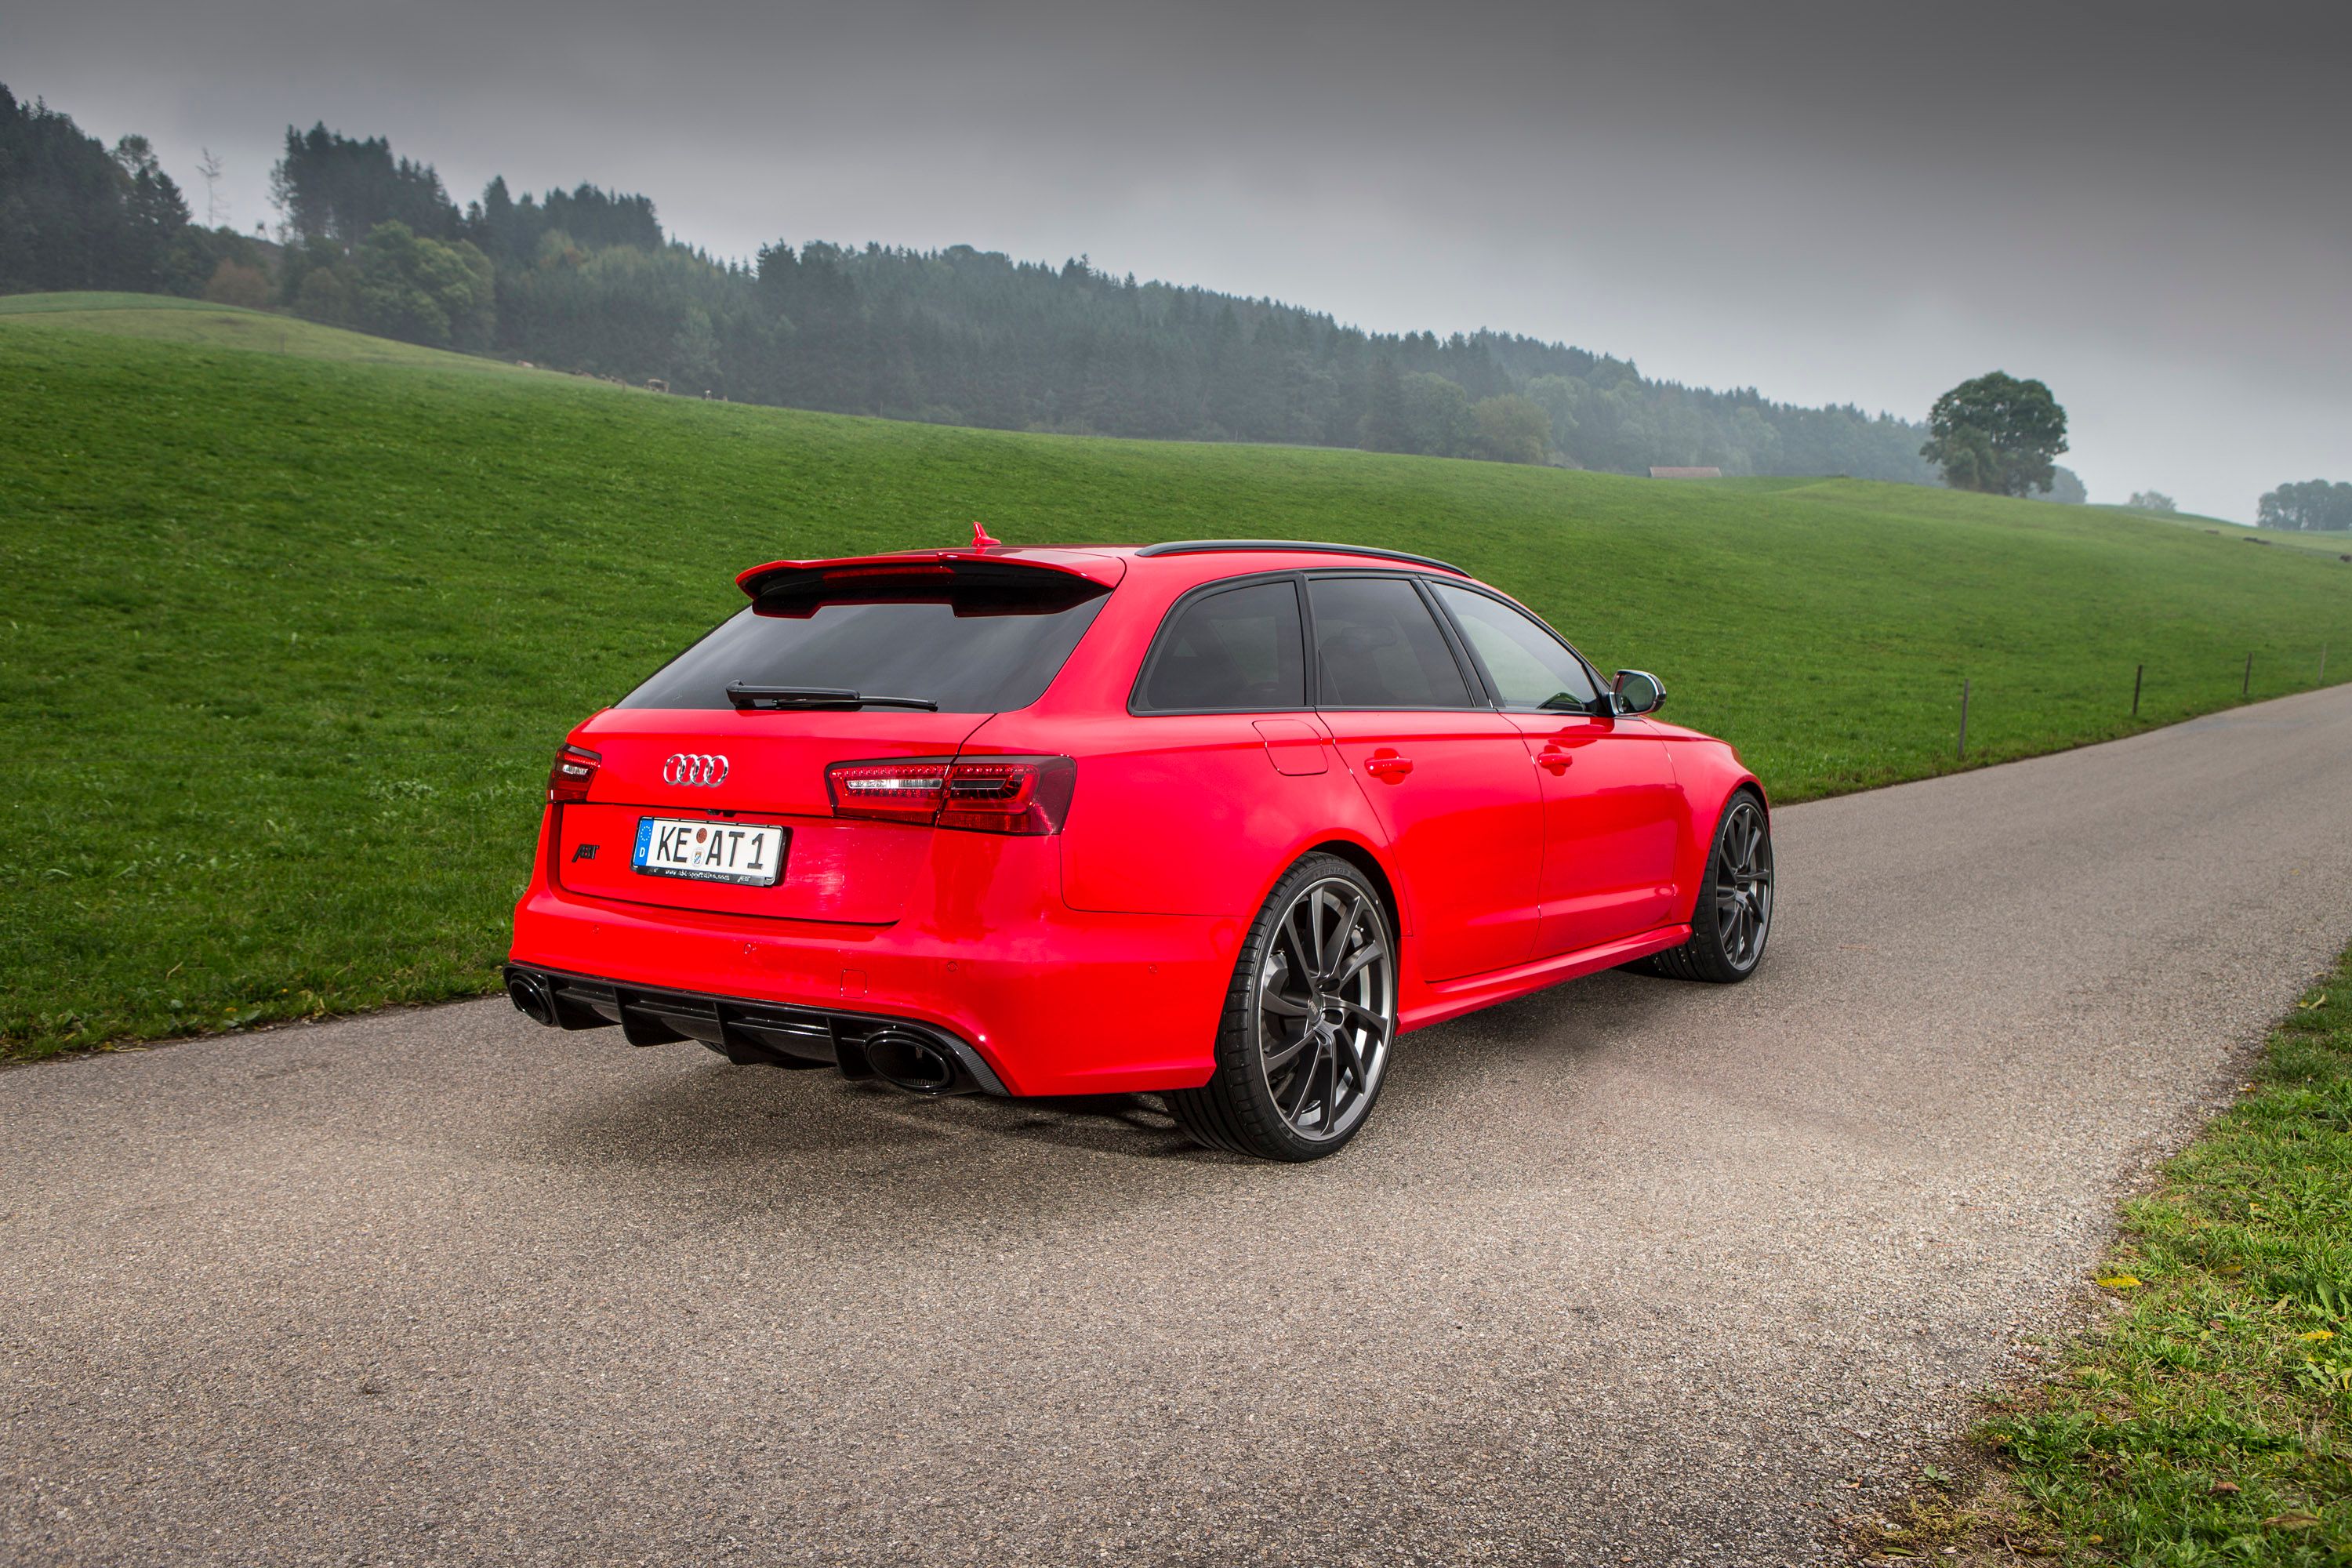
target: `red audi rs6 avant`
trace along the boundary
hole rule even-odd
[[[519,907],[507,985],[522,1012],[565,1029],[616,1025],[634,1045],[694,1038],[738,1062],[831,1068],[919,1092],[1041,1096],[1154,1090],[1201,1143],[1280,1161],[1328,1155],[1363,1126],[1400,1034],[1594,971],[1633,963],[1685,980],[1738,982],[1757,968],[1770,928],[1774,874],[1763,792],[1726,742],[1657,721],[1659,681],[1630,669],[1604,682],[1570,645],[1516,602],[1439,561],[1361,547],[1229,540],[1127,547],[1003,548],[976,531],[972,547],[757,565],[737,578],[751,603],[572,734],[553,763],[533,879]]]

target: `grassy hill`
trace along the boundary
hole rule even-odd
[[[2095,510],[2126,517],[2155,520],[2183,526],[2193,527],[2235,540],[2251,540],[2338,556],[2352,554],[2352,531],[2310,531],[2248,526],[2202,515],[2180,512],[2164,513],[2121,506],[2104,506]]]
[[[2312,684],[2324,642],[2338,676],[2352,676],[2352,566],[2100,510],[1845,481],[1686,484],[1324,449],[1167,445],[1013,435],[705,404],[445,355],[217,306],[76,296],[0,303],[0,755],[6,757],[0,851],[0,1052],[21,1054],[487,989],[524,873],[547,757],[563,732],[740,602],[730,575],[753,560],[957,542],[977,517],[1008,542],[1282,534],[1378,542],[1445,556],[1527,598],[1601,661],[1655,668],[1674,693],[1668,714],[1732,738],[1784,803],[1949,769],[1961,679],[1974,681],[1969,765],[2128,732],[2133,666],[2147,664],[2142,727],[2234,703],[2249,651],[2258,699]]]
[[[502,361],[456,354],[322,326],[293,317],[175,297],[89,291],[0,297],[0,318],[16,331],[85,331],[184,345],[237,349],[349,363],[466,369],[508,376],[531,374]]]

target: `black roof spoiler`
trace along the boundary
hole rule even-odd
[[[1466,578],[1471,574],[1456,565],[1431,557],[1382,548],[1331,542],[1275,540],[1203,540],[1166,542],[1139,548],[1134,553],[1139,557],[1234,552],[1281,552],[1344,554],[1391,560],[1438,569]]]

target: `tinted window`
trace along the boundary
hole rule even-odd
[[[730,683],[848,689],[864,694],[926,699],[949,712],[992,712],[1025,707],[1042,695],[1100,608],[1108,589],[1081,578],[1034,570],[980,576],[906,575],[827,584],[821,575],[770,592],[709,634],[623,700],[621,707],[724,710]]]
[[[1159,642],[1144,682],[1140,706],[1150,710],[1234,711],[1299,709],[1305,706],[1302,626],[1294,584],[1287,578],[1221,591],[1192,600],[1181,607]]]
[[[1433,584],[1506,708],[1527,710],[1590,703],[1599,692],[1584,663],[1538,622],[1512,606],[1480,594],[1443,584]]]
[[[1318,660],[1318,701],[1329,706],[1389,709],[1442,709],[1472,706],[1468,687],[1444,637],[1412,584],[1401,578],[1316,578],[1308,581]]]

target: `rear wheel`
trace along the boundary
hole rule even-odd
[[[1216,1069],[1205,1086],[1164,1096],[1180,1126],[1202,1145],[1266,1159],[1303,1163],[1334,1152],[1359,1131],[1378,1096],[1396,1029],[1396,946],[1382,899],[1360,870],[1339,858],[1318,854],[1302,858],[1276,888],[1244,937],[1216,1045]]]
[[[1774,894],[1773,862],[1769,823],[1761,800],[1744,789],[1734,795],[1719,821],[1693,914],[1693,932],[1686,943],[1645,961],[1651,972],[1677,978],[1727,984],[1746,980],[1759,964],[1770,930]]]

